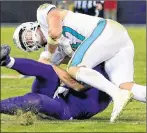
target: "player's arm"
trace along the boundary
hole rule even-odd
[[[69,39],[63,36],[60,40],[60,45],[59,43],[58,47],[55,52],[51,54],[48,49],[48,46],[45,47],[46,51],[42,52],[40,56],[39,61],[40,62],[47,64],[49,63],[49,61],[53,63],[51,64],[56,64],[56,65],[61,63],[62,61],[65,62],[65,57],[69,56],[67,57],[71,58],[74,52],[71,47],[70,43],[71,43]],[[67,63],[67,60],[66,61]]]
[[[85,87],[86,86],[82,85],[72,78],[71,77],[67,72],[61,69],[55,65],[53,65],[53,68],[61,81],[66,85],[71,88],[75,90],[76,91],[80,91],[84,89]]]
[[[48,45],[48,49],[50,53],[54,53],[56,48],[57,48],[59,41],[60,38],[62,34],[62,24],[63,16],[61,12],[61,11],[56,8],[54,9],[53,9],[47,14],[47,18],[45,19],[47,19],[48,29],[48,41],[47,39]]]
[[[69,45],[67,41],[66,43],[63,39],[64,45],[63,44],[59,44],[59,45],[54,54],[51,54],[48,50],[44,51],[40,54],[40,57],[38,61],[42,63],[49,64],[54,64],[58,65],[62,63],[63,64],[67,64],[73,53],[72,49],[70,45],[70,43]]]
[[[63,19],[61,14],[60,11],[61,10],[59,10],[55,8],[56,9],[51,10],[47,15],[47,22],[49,27],[48,28],[48,33],[50,37],[54,40],[56,40],[60,38],[62,33],[62,19]]]

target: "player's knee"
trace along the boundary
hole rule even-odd
[[[76,75],[79,70],[79,67],[69,67],[67,71],[73,78],[76,78]]]
[[[41,107],[40,108],[41,103],[41,99],[39,95],[34,93],[29,93],[25,95],[24,96],[24,107],[22,107],[28,110],[30,110],[34,112],[38,112],[38,111]]]

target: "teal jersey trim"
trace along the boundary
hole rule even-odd
[[[66,34],[67,31],[69,33],[78,39],[82,41],[86,40],[84,39],[86,38],[82,35],[78,33],[78,32],[71,28],[66,26],[63,26],[62,30],[63,28],[63,30],[62,34],[66,37],[67,37]],[[78,47],[81,43],[77,43],[75,44],[71,44],[71,46],[73,49],[77,49]]]
[[[89,37],[79,46],[76,52],[77,53],[75,53],[70,65],[68,66],[76,66],[81,63],[82,60],[85,54],[88,49],[96,39],[100,36],[104,29],[106,25],[106,20],[101,20],[97,25],[97,26]]]

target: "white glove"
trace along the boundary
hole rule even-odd
[[[59,98],[59,94],[62,94],[62,92],[64,97],[65,97],[69,91],[70,90],[64,87],[60,86],[59,86],[55,92],[53,97],[55,100],[56,97]]]
[[[50,60],[52,58],[52,54],[48,51],[44,51],[40,54],[40,58],[44,58]]]

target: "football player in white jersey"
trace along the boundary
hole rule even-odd
[[[32,34],[29,38],[29,32],[24,32],[20,35],[21,28],[19,26],[14,35],[14,41],[17,46],[22,49],[26,51],[32,51],[41,47],[46,37],[47,42],[46,46],[48,51],[41,54],[39,61],[46,63],[51,57],[51,56],[55,54],[57,50],[58,44],[65,46],[65,51],[67,50],[69,55],[73,55],[72,57],[68,66],[68,72],[71,76],[77,80],[88,84],[92,86],[100,89],[108,94],[112,97],[114,104],[113,110],[110,121],[114,122],[128,102],[131,98],[133,92],[133,97],[138,100],[146,102],[146,87],[136,84],[133,79],[134,68],[133,64],[134,52],[134,47],[132,41],[129,36],[125,28],[120,24],[116,22],[111,20],[107,20],[102,18],[90,16],[83,14],[75,13],[66,10],[58,9],[53,5],[49,4],[44,4],[39,7],[37,11],[37,20],[39,24],[40,28],[37,28],[38,31],[36,36],[36,31],[32,28],[29,29]],[[105,61],[105,69],[110,79],[111,83],[99,73],[91,69],[92,68]],[[72,50],[76,50],[73,54]],[[25,26],[24,31],[27,31]],[[72,49],[70,48],[69,44],[71,45]],[[68,45],[68,51],[66,48]]]

